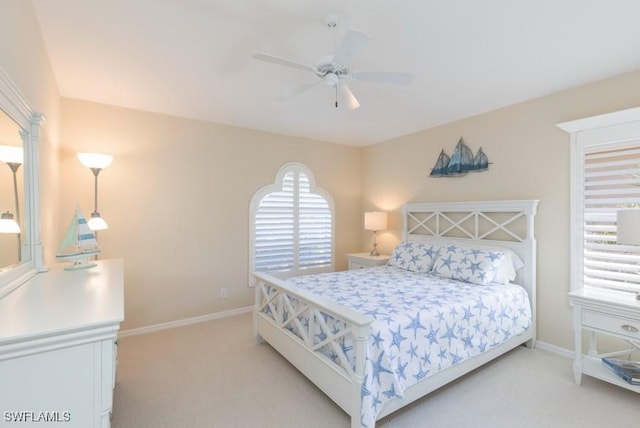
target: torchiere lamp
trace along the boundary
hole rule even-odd
[[[24,157],[23,148],[18,146],[0,145],[0,161],[5,163],[11,169],[13,180],[13,187],[14,201],[15,217],[8,211],[0,215],[0,233],[13,233],[17,234],[18,260],[22,259],[21,258],[20,213],[17,183],[17,171],[24,162]]]
[[[103,230],[108,228],[107,222],[103,219],[98,211],[98,176],[101,171],[110,165],[113,159],[113,156],[107,154],[97,153],[78,153],[77,156],[81,163],[85,166],[91,169],[94,175],[94,210],[91,214],[88,224],[89,228],[94,231]]]

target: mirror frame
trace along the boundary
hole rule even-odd
[[[4,69],[0,66],[0,109],[10,117],[20,128],[20,135],[23,141],[24,159],[24,224],[26,240],[22,242],[20,261],[15,265],[0,273],[0,299],[18,287],[39,272],[45,271],[43,251],[40,232],[39,179],[39,147],[40,129],[44,121],[44,116],[34,110]]]

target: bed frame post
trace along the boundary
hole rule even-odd
[[[529,348],[534,348],[537,336],[537,248],[537,242],[535,238],[535,219],[539,202],[540,201],[536,200],[525,205],[524,209],[527,220],[527,235],[525,240],[528,251],[525,269],[529,270],[527,277],[529,278],[531,291],[529,295],[532,311],[532,322],[531,326],[532,338],[524,344]]]
[[[254,305],[253,316],[253,330],[254,334],[257,344],[262,344],[263,340],[259,333],[259,316],[258,316],[262,300],[261,297],[261,291],[262,285],[256,280],[255,289]]]
[[[352,390],[351,423],[351,428],[361,428],[362,400],[362,390],[364,379],[366,356],[367,344],[370,328],[368,327],[353,327],[355,355],[355,369],[353,375]]]

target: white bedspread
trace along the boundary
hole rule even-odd
[[[531,324],[530,303],[526,292],[521,286],[494,284],[485,286],[466,283],[425,274],[418,274],[392,267],[381,267],[298,277],[287,281],[299,287],[334,300],[344,306],[352,308],[375,319],[369,339],[365,368],[365,381],[362,389],[363,407],[361,422],[362,427],[373,427],[378,413],[386,402],[396,397],[402,397],[406,388],[439,371],[480,354],[529,329]],[[349,339],[342,339],[342,348],[353,363],[353,347]],[[327,356],[338,362],[336,354],[327,348]],[[325,339],[320,335],[315,339],[318,343]]]

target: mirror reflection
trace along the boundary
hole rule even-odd
[[[0,271],[17,264],[21,261],[21,247],[24,236],[24,219],[20,217],[24,207],[23,148],[19,126],[0,109]]]

